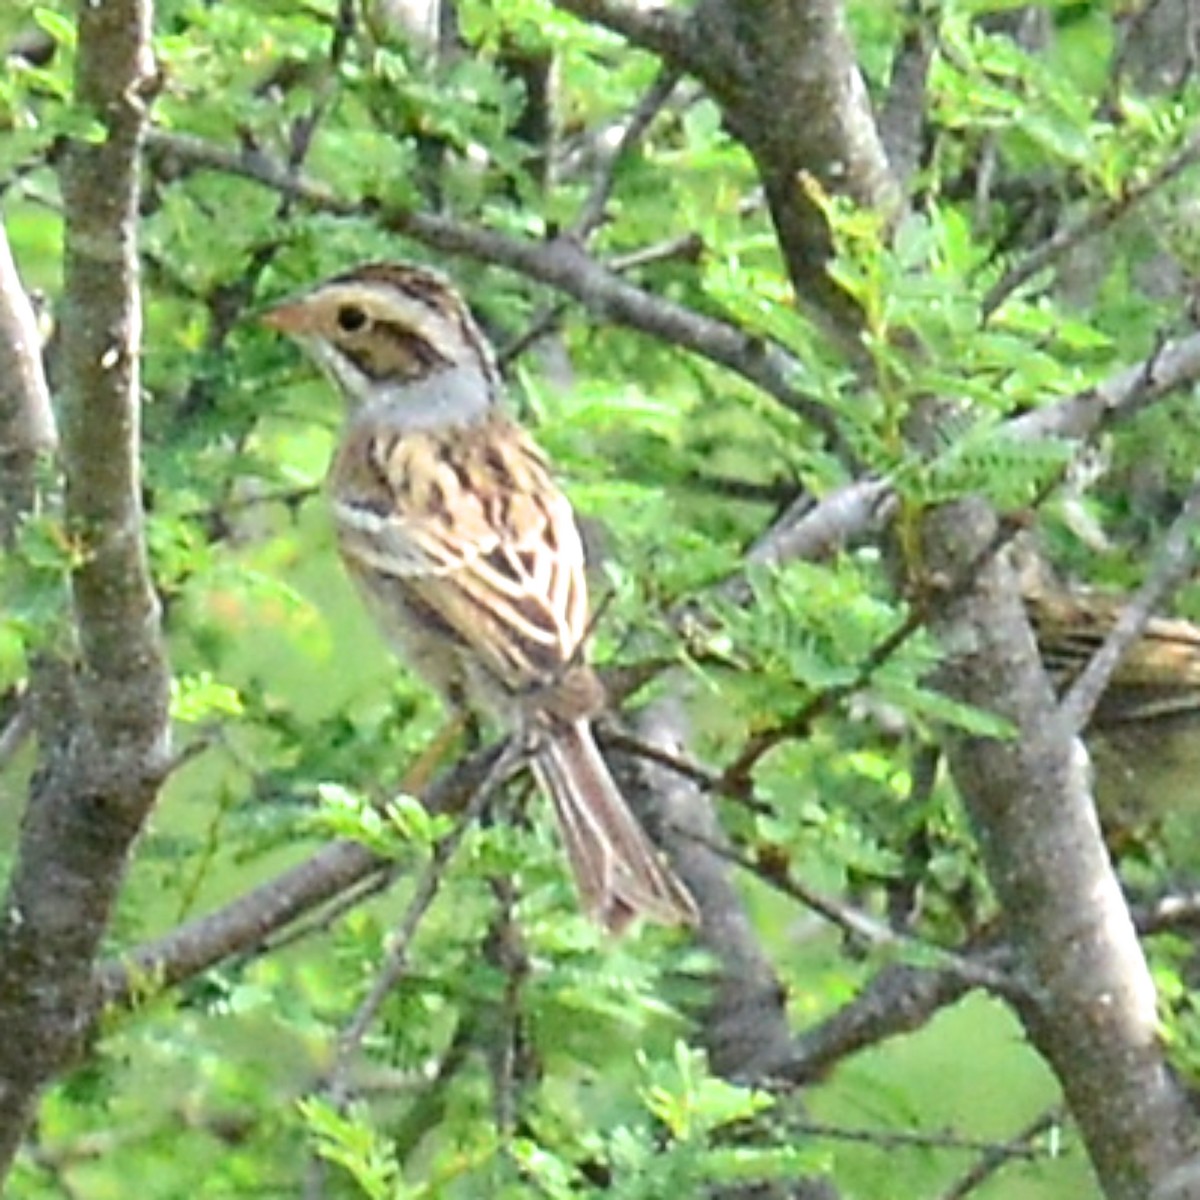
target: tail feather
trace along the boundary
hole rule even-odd
[[[569,862],[584,909],[610,932],[619,933],[638,915],[665,924],[697,924],[699,917],[695,903],[685,886],[661,859],[642,827],[627,806],[597,748],[587,721],[557,726],[547,733],[535,753],[533,769],[553,804]]]

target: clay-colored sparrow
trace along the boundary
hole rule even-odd
[[[264,323],[295,338],[334,380],[346,402],[348,412],[328,480],[342,559],[383,632],[454,709],[484,707],[530,739],[534,772],[552,802],[584,908],[607,929],[620,932],[637,915],[665,923],[695,923],[698,912],[688,891],[660,857],[619,793],[593,739],[590,721],[604,706],[602,687],[582,654],[589,621],[582,545],[571,505],[555,483],[542,451],[502,410],[503,386],[487,341],[452,286],[438,273],[412,265],[382,263],[360,266],[265,314]]]

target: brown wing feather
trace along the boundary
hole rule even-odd
[[[365,425],[347,436],[332,467],[340,550],[358,574],[376,572],[402,585],[438,616],[509,691],[548,684],[575,657],[587,627],[587,603],[582,547],[570,504],[553,481],[544,457],[527,435],[501,415],[474,426],[443,431],[390,434]]]

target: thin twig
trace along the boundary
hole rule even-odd
[[[619,135],[611,146],[601,143],[598,163],[590,190],[578,215],[568,234],[585,244],[593,233],[604,222],[608,203],[615,185],[617,170],[625,156],[646,131],[670,98],[681,77],[681,72],[673,66],[664,66],[646,93],[638,102],[620,127]]]
[[[1029,1159],[1039,1154],[1033,1144],[1043,1135],[1062,1123],[1063,1111],[1057,1106],[1042,1113],[1010,1139],[983,1149],[980,1159],[941,1194],[938,1200],[963,1200],[1006,1165],[1017,1159]]]
[[[793,876],[788,870],[764,864],[726,843],[706,837],[694,831],[679,831],[679,835],[698,842],[711,852],[751,873],[769,886],[799,903],[854,939],[877,948],[901,950],[915,955],[927,962],[932,959],[937,970],[953,975],[973,987],[981,987],[1001,996],[1024,995],[1025,989],[1013,975],[965,957],[949,949],[896,931],[877,918],[853,906],[810,887]]]
[[[1138,205],[1200,160],[1200,133],[1193,133],[1179,151],[1139,183],[1131,185],[1119,196],[1091,212],[1083,219],[1058,231],[995,284],[984,297],[982,311],[985,320],[992,314],[1022,285],[1086,239],[1102,232],[1128,214]]]
[[[345,1100],[349,1065],[386,998],[407,973],[412,939],[441,887],[447,867],[460,846],[467,832],[496,790],[509,776],[524,750],[518,742],[509,740],[469,799],[454,829],[435,846],[429,864],[420,879],[393,936],[387,955],[370,990],[339,1037],[333,1066],[324,1090],[340,1104]]]
[[[355,0],[338,0],[329,52],[329,68],[317,85],[311,107],[308,112],[296,118],[291,125],[288,169],[295,176],[299,175],[310,152],[320,123],[332,108],[336,93],[341,69],[354,29]],[[294,200],[292,194],[284,193],[277,211],[277,218],[284,220],[289,216]]]
[[[530,970],[528,955],[522,942],[520,927],[515,916],[518,893],[512,878],[499,877],[492,881],[492,888],[498,900],[498,910],[489,930],[485,946],[486,961],[504,974],[503,996],[499,1008],[499,1027],[489,1041],[487,1052],[492,1078],[494,1119],[498,1136],[507,1153],[517,1125],[520,1090],[526,1074],[521,1068],[522,1024],[521,1004],[524,985]]]
[[[1121,611],[1108,634],[1060,703],[1059,712],[1070,732],[1078,735],[1088,724],[1094,711],[1124,655],[1142,634],[1153,612],[1172,591],[1184,582],[1191,573],[1197,561],[1197,552],[1193,537],[1200,514],[1200,475],[1196,476],[1182,509],[1170,527],[1157,552],[1154,568]]]
[[[422,1091],[388,1129],[388,1136],[401,1162],[405,1162],[428,1132],[442,1124],[448,1104],[447,1095],[451,1086],[468,1062],[472,1052],[481,1040],[480,1022],[477,1013],[469,1012],[460,1017],[450,1040],[426,1086]]]
[[[912,607],[901,621],[872,647],[857,666],[853,678],[842,684],[836,684],[816,693],[798,709],[769,728],[753,734],[722,774],[720,790],[736,796],[749,794],[752,773],[761,760],[781,743],[807,736],[815,719],[830,711],[836,704],[866,687],[879,669],[888,663],[912,637],[924,627],[930,616],[930,605],[923,603]],[[969,581],[964,575],[962,587]]]
[[[927,1133],[904,1131],[858,1129],[811,1121],[788,1122],[788,1129],[812,1137],[869,1145],[879,1148],[900,1149],[911,1148],[967,1151],[985,1154],[1004,1153],[1008,1159],[1017,1158],[1033,1160],[1044,1156],[1044,1152],[1032,1146],[1019,1147],[1012,1142],[996,1143],[949,1133]]]
[[[653,744],[623,729],[606,725],[599,733],[602,746],[606,749],[610,748],[655,763],[692,782],[705,791],[714,792],[719,791],[722,781],[722,775],[693,760]]]
[[[524,749],[518,740],[509,739],[469,798],[454,828],[434,846],[429,863],[419,880],[391,940],[386,956],[372,986],[337,1040],[332,1066],[318,1090],[338,1108],[344,1108],[349,1099],[351,1064],[386,998],[403,979],[409,968],[409,953],[412,941],[441,887],[447,868],[469,830],[495,791],[510,775]],[[305,1200],[314,1200],[324,1194],[325,1164],[319,1155],[309,1157],[304,1188]]]

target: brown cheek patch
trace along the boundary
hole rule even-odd
[[[411,380],[444,368],[449,363],[430,342],[406,329],[380,322],[371,328],[367,336],[342,338],[340,349],[362,375],[373,381],[392,379]]]

